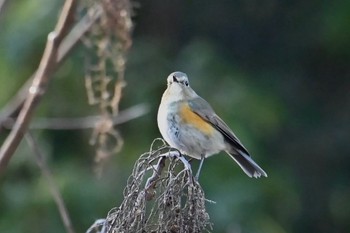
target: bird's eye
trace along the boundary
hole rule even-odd
[[[186,81],[184,82],[185,86],[189,86],[189,85],[188,81]]]

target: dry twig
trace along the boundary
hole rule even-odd
[[[57,54],[58,48],[64,38],[68,33],[74,21],[74,16],[77,2],[74,0],[66,0],[54,31],[49,33],[45,50],[37,71],[35,74],[34,78],[26,99],[13,128],[0,149],[0,172],[4,170],[27,130],[31,117],[38,103],[45,92],[48,84],[53,73],[53,71],[56,66]]]
[[[204,193],[197,180],[193,177],[191,169],[189,164],[179,152],[167,146],[163,143],[158,149],[153,145],[148,153],[143,154],[137,162],[129,179],[126,187],[124,191],[124,199],[120,206],[114,208],[110,211],[105,219],[99,219],[88,229],[88,233],[96,232],[100,233],[135,232],[197,232],[209,231],[211,227],[209,220],[209,216],[205,208],[205,201]],[[164,163],[167,158],[168,163]]]
[[[85,78],[85,82],[89,103],[98,106],[102,119],[96,126],[89,143],[96,146],[96,155],[95,157],[96,165],[95,169],[99,175],[102,170],[104,162],[113,154],[118,153],[121,149],[124,142],[118,130],[113,126],[112,119],[119,114],[119,105],[122,95],[123,88],[127,85],[124,79],[127,53],[132,43],[132,39],[131,35],[133,27],[131,18],[132,12],[132,6],[129,0],[99,0],[102,8],[101,16],[90,32],[85,41],[86,46],[97,56],[89,58],[89,62]]]
[[[63,40],[61,44],[59,45],[57,53],[56,65],[53,69],[58,68],[65,59],[69,53],[78,43],[82,37],[91,27],[100,16],[101,14],[101,5],[96,4],[90,8],[86,14],[84,15]],[[16,118],[20,110],[23,106],[23,104],[27,97],[28,91],[32,84],[37,71],[34,72],[34,73],[23,85],[12,99],[10,99],[2,109],[0,113],[0,133],[4,125],[6,128],[6,121],[11,118]]]
[[[30,125],[30,129],[35,129],[35,130],[39,129],[58,130],[73,130],[94,128],[99,121],[101,121],[101,116],[91,116],[76,118],[35,118]],[[148,113],[149,109],[148,105],[144,104],[139,104],[122,111],[116,116],[112,118],[113,125],[117,125],[122,124],[129,121],[142,116]],[[3,126],[8,129],[12,128],[14,124],[14,119],[11,118],[3,122]]]

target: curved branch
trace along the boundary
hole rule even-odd
[[[96,6],[92,7],[86,14],[73,28],[67,36],[63,39],[62,43],[58,47],[56,63],[56,67],[59,67],[60,65],[65,59],[69,53],[79,42],[83,35],[87,33],[95,21],[100,17],[101,13],[101,6],[96,4]],[[6,124],[6,121],[10,118],[16,118],[25,101],[28,94],[28,90],[32,84],[34,78],[37,71],[23,84],[23,85],[12,99],[10,99],[2,109],[0,113],[0,133]]]
[[[27,129],[32,115],[41,98],[46,91],[48,83],[52,77],[53,71],[57,64],[56,62],[57,58],[57,50],[63,39],[67,34],[73,24],[74,14],[76,9],[77,1],[73,0],[66,0],[54,32],[49,33],[44,53],[34,77],[26,99],[13,128],[0,149],[0,172],[4,171],[8,163],[23,137],[23,136]]]

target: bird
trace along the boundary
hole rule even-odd
[[[170,74],[167,78],[167,88],[162,96],[158,111],[157,118],[158,127],[161,134],[165,141],[173,148],[177,149],[180,153],[188,156],[192,158],[200,160],[200,164],[195,177],[198,179],[205,158],[207,158],[224,150],[241,168],[248,176],[258,178],[262,176],[267,177],[266,173],[251,157],[248,151],[229,127],[215,112],[209,103],[197,94],[190,86],[188,77],[184,72],[177,71]]]

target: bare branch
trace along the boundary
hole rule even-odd
[[[95,21],[100,17],[101,13],[101,8],[97,3],[94,7],[90,8],[86,15],[79,21],[65,38],[59,46],[57,54],[56,67],[59,67],[60,65],[65,59],[69,53],[86,33],[87,33]],[[25,100],[28,94],[28,90],[32,84],[34,78],[37,71],[23,84],[15,96],[9,101],[6,104],[2,109],[0,113],[0,133],[6,121],[10,118],[15,118],[22,107]]]
[[[43,157],[42,153],[39,148],[39,147],[29,130],[25,135],[25,138],[28,144],[32,150],[37,163],[45,179],[47,180],[50,190],[55,202],[58,209],[65,228],[68,233],[75,233],[66,207],[61,194],[55,182],[52,174],[50,170]]]
[[[57,54],[57,50],[63,39],[66,35],[72,24],[77,2],[74,0],[66,0],[54,32],[49,33],[47,42],[43,56],[40,62],[39,67],[34,77],[33,82],[29,90],[28,95],[20,112],[13,129],[8,136],[0,149],[0,172],[4,171],[8,163],[23,137],[28,127],[32,115],[36,107],[42,96],[46,91],[48,83],[49,82],[56,64]]]
[[[152,176],[148,178],[145,187],[145,192],[146,200],[151,200],[154,198],[156,190],[155,191],[157,182],[160,177],[164,167],[165,167],[165,156],[161,157],[160,157],[158,162],[154,169]]]
[[[63,61],[72,49],[80,40],[91,28],[92,26],[101,15],[102,9],[100,5],[99,4],[95,4],[95,5],[88,10],[88,11],[73,28],[66,37],[65,37],[60,46],[57,53],[57,63],[59,63]]]
[[[102,120],[100,115],[92,116],[76,118],[35,118],[30,125],[30,129],[35,129],[35,130],[39,129],[58,130],[74,130],[94,128],[98,122]],[[142,116],[149,112],[149,106],[145,104],[139,104],[122,111],[116,116],[112,117],[113,125],[119,125]],[[14,119],[11,118],[3,123],[4,127],[10,129],[14,126]]]

